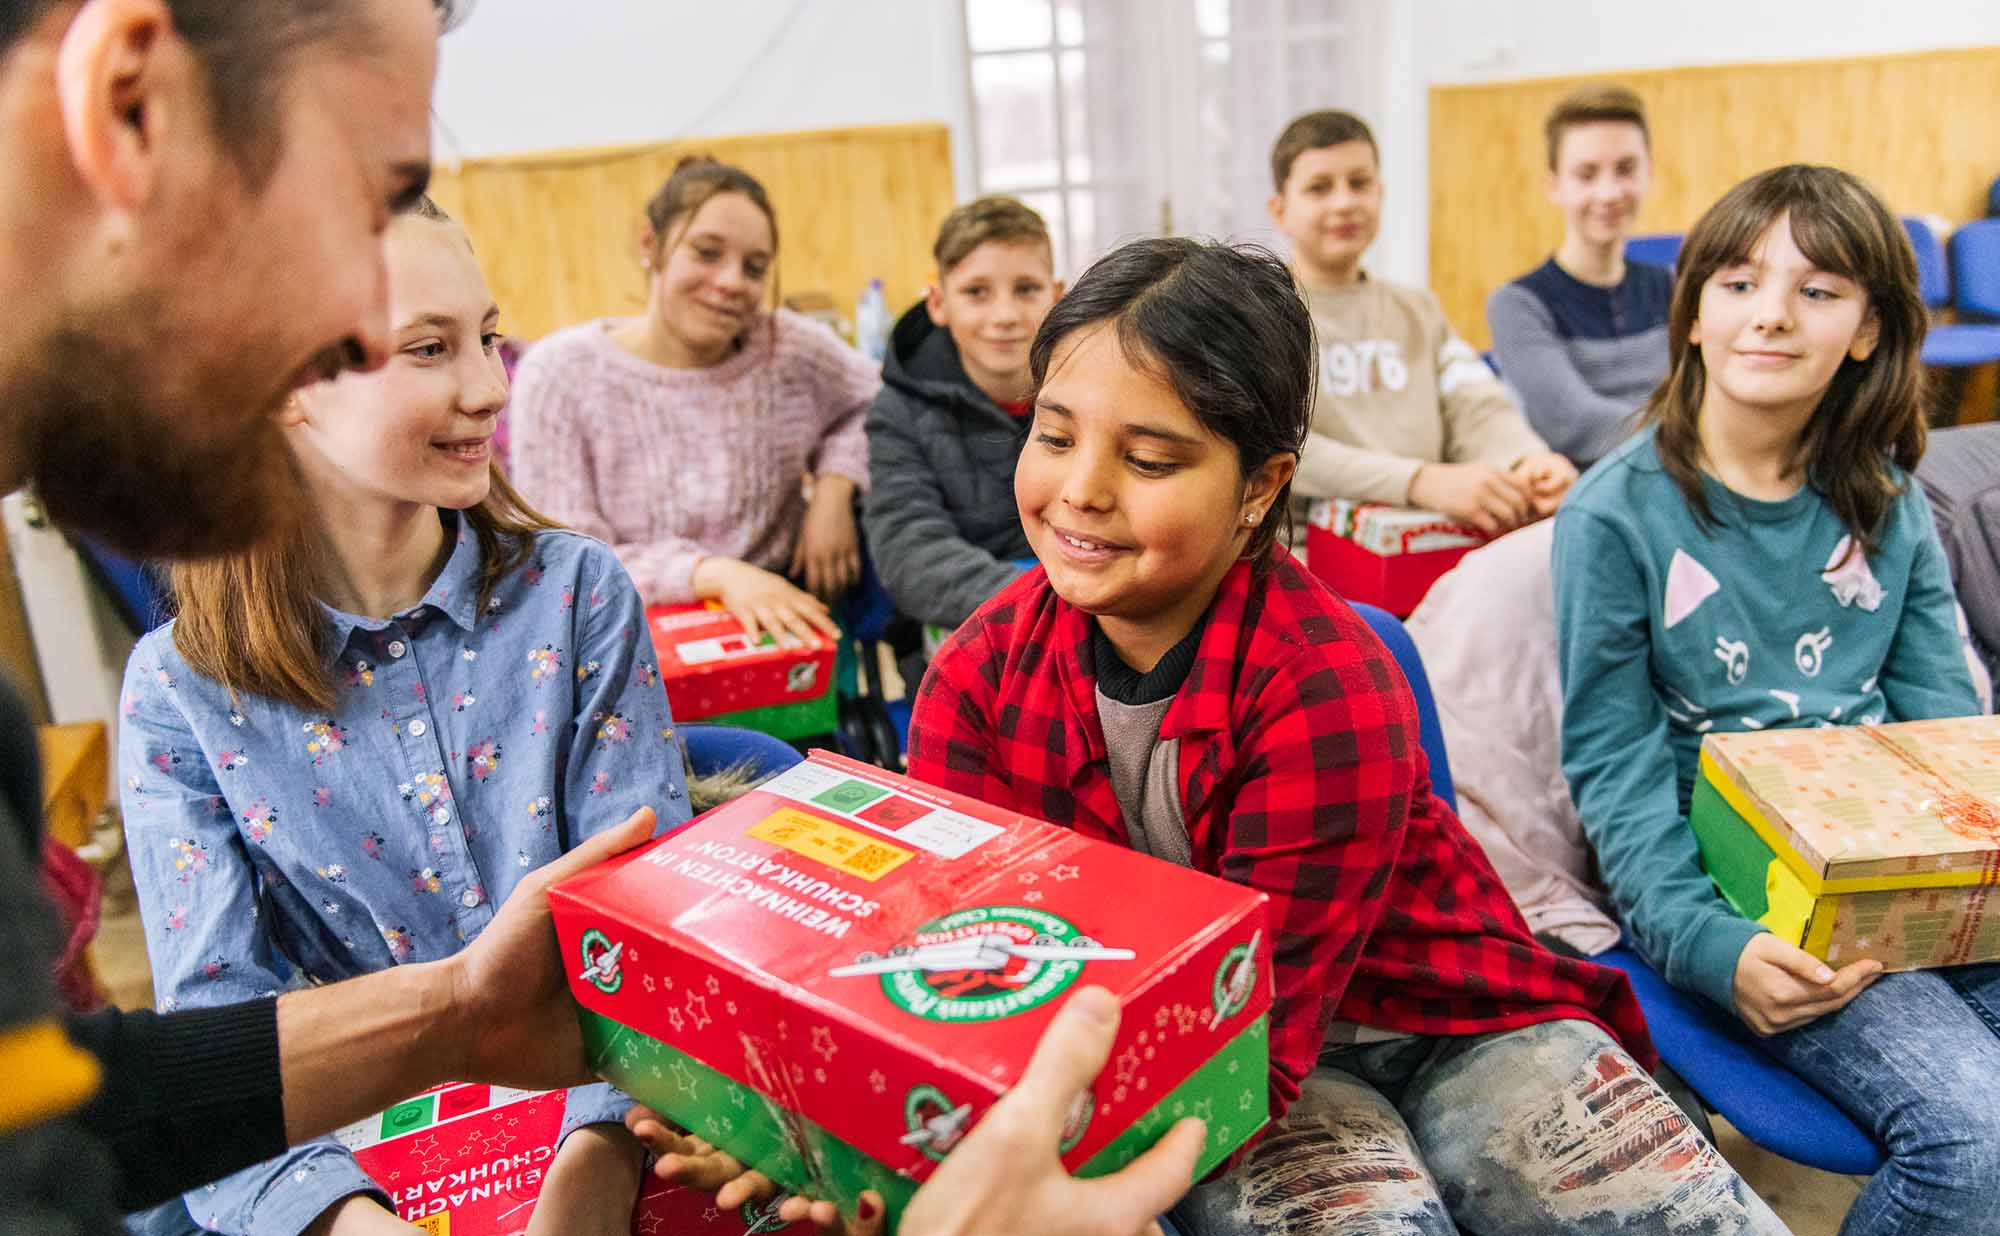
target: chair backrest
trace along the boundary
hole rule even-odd
[[[1950,264],[1955,306],[1961,312],[2000,320],[2000,219],[1986,219],[1965,224],[1953,234],[1949,247]]]
[[[686,745],[690,767],[697,776],[713,775],[741,766],[749,776],[760,779],[783,771],[801,762],[804,757],[787,742],[762,732],[727,725],[688,724],[677,727]]]
[[[159,570],[151,565],[126,558],[85,536],[72,536],[71,541],[88,572],[115,604],[121,615],[136,634],[143,635],[173,618],[175,609],[170,588]]]
[[[1902,216],[1902,222],[1912,247],[1917,269],[1920,298],[1927,307],[1940,308],[1949,302],[1951,291],[1943,246],[1927,222],[1915,216]]]
[[[1435,702],[1419,651],[1401,621],[1383,609],[1363,603],[1353,603],[1353,607],[1389,650],[1408,681],[1419,714],[1421,743],[1427,758],[1432,791],[1455,812],[1457,808],[1455,789]]]
[[[1996,177],[1989,188],[1988,203],[1988,218],[2000,218],[2000,177]]]
[[[1674,267],[1684,239],[1680,233],[1664,233],[1629,237],[1626,242],[1625,256],[1628,261],[1664,266],[1670,269]]]

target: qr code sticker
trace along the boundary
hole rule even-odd
[[[845,859],[843,866],[847,869],[863,876],[873,876],[896,864],[904,855],[895,849],[871,843],[861,847]]]

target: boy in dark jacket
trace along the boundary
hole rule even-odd
[[[904,314],[892,333],[882,388],[866,418],[871,479],[864,524],[879,575],[899,610],[925,624],[953,628],[1019,574],[1018,561],[1034,556],[1019,521],[1013,490],[1015,464],[1026,429],[1030,342],[1063,286],[1053,273],[1052,250],[1045,223],[1037,213],[1014,198],[989,195],[956,208],[943,221],[934,248],[939,277],[924,300]]]

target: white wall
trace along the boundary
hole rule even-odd
[[[443,41],[436,97],[439,160],[697,136],[926,121],[951,124],[961,192],[971,186],[961,7],[955,0],[585,0],[563,5],[544,0],[480,0],[468,19]]]
[[[1420,279],[1428,273],[1427,90],[1432,85],[1495,79],[1595,73],[1696,64],[1856,56],[1944,47],[2000,43],[2000,2],[1986,0],[1560,0],[1393,0],[1400,14],[1388,27],[1383,53],[1391,61],[1389,96],[1383,100],[1386,188],[1393,195],[1375,257],[1379,269],[1395,278]]]

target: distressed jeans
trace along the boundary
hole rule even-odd
[[[1571,1020],[1478,1036],[1422,1036],[1327,1051],[1285,1117],[1234,1172],[1196,1188],[1172,1212],[1173,1221],[1192,1236],[1351,1234],[1525,1236],[1549,1233],[1687,1234],[1784,1233],[1787,1229],[1634,1060],[1593,1023]]]
[[[2000,1233],[2000,964],[1885,975],[1840,1011],[1764,1041],[1766,1048],[1869,1131],[1889,1156],[1856,1200],[1841,1228],[1842,1236],[1951,1233],[1967,1236]]]

